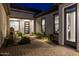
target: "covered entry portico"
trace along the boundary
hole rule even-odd
[[[8,26],[9,23],[9,27],[7,28],[6,27],[6,26],[0,28],[7,29],[9,28],[13,27],[15,31],[13,31],[14,33],[15,35],[17,31],[21,32],[23,34],[20,36],[20,40],[19,40],[16,34],[14,39],[16,39],[16,40],[15,44],[14,44],[9,47],[3,48],[3,45],[1,49],[0,47],[0,53],[5,53],[9,55],[59,55],[57,56],[62,55],[79,55],[79,52],[76,52],[76,50],[79,51],[79,4],[75,3],[64,3],[62,4],[56,4],[49,10],[45,12],[40,12],[37,14],[34,13],[36,12],[24,10],[13,8],[11,8],[9,18],[7,21],[8,21],[8,24],[6,22],[5,26],[7,24]],[[28,44],[24,41],[21,41],[26,43],[26,44],[21,45],[19,42],[24,39],[31,43],[28,43]],[[58,40],[56,40],[58,44],[54,44],[55,37],[56,39]],[[50,39],[53,39],[51,40],[53,41],[49,40],[50,36],[51,34],[51,37],[54,37]],[[3,30],[2,34],[5,35]],[[3,22],[2,24],[3,26],[5,22]],[[32,34],[30,35],[24,35],[26,34]],[[73,47],[76,49],[71,48],[69,47]],[[5,29],[5,31],[6,35],[7,33]],[[4,17],[3,18],[4,20]],[[32,35],[33,34],[35,35]],[[45,35],[47,36],[44,36]],[[3,36],[2,37],[3,39]],[[2,44],[2,41],[1,42]]]
[[[78,50],[79,43],[77,42],[79,42],[78,39],[79,35],[78,37],[79,32],[78,34],[79,30],[78,27],[79,29],[78,25],[79,24],[78,21],[79,23],[78,18],[79,11],[78,13],[79,9],[78,11],[79,7],[78,6],[79,4],[73,3],[64,3],[62,4],[58,4],[55,6],[56,7],[47,12],[41,13],[37,15],[36,14],[35,17],[33,12],[30,12],[28,15],[24,13],[26,15],[23,16],[25,19],[27,15],[29,19],[30,16],[32,20],[33,18],[34,22],[33,20],[34,25],[33,29],[31,33],[33,32],[37,32],[38,34],[38,32],[42,33],[42,22],[41,24],[42,21],[40,20],[44,19],[45,21],[45,23],[43,27],[44,27],[46,34],[51,35],[49,34],[54,34],[54,30],[55,28],[54,29],[55,24],[53,23],[55,19],[54,20],[55,16],[54,15],[57,10],[58,16],[56,19],[59,19],[58,22],[59,25],[56,26],[59,26],[58,33],[58,43],[61,45],[65,45],[74,47]],[[12,14],[10,15],[15,17],[14,13],[15,11],[15,9],[12,9],[11,12]],[[22,16],[23,15],[18,15],[21,13],[17,12],[18,16],[16,15],[18,18],[20,16],[21,18]],[[31,26],[30,28],[32,28]]]
[[[13,27],[17,33],[17,31],[24,33],[22,34],[32,34],[34,31],[34,20],[29,19],[25,19],[15,18],[10,18],[9,21],[10,27]]]

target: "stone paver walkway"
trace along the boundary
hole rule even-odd
[[[79,52],[76,52],[76,50],[69,48],[57,45],[53,44],[49,44],[37,39],[32,39],[31,42],[31,44],[23,45],[15,46],[11,47],[3,48],[0,49],[0,54],[3,54],[13,56],[79,56]]]

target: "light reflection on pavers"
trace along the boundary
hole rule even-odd
[[[20,45],[11,47],[3,48],[0,49],[0,53],[5,55],[16,56],[75,56],[73,55],[78,56],[79,54],[79,52],[75,52],[77,51],[74,49],[69,48],[57,45],[51,44],[49,44],[40,40],[36,39],[32,39],[31,42],[31,44],[24,45]]]

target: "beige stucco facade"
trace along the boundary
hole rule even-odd
[[[46,29],[46,34],[53,34],[53,25],[54,27],[53,20],[53,14],[54,14],[59,11],[54,11],[56,12],[53,12],[49,14],[44,15],[40,17],[36,18],[36,32],[41,32],[41,21],[44,17],[45,19],[45,24],[46,28],[45,31]]]
[[[10,13],[10,17],[14,18],[18,18],[27,19],[33,19],[34,18],[33,15],[34,17],[34,12],[21,10],[19,9],[15,9],[11,8]]]
[[[6,12],[9,10],[5,10],[5,9],[4,5],[6,4],[2,5],[4,4],[0,4],[0,48],[1,46],[4,41],[4,36],[5,38],[8,32],[8,20],[9,14]],[[6,6],[7,8],[7,5]]]
[[[65,21],[64,16],[64,8],[74,5],[75,3],[63,3],[65,4],[60,4],[59,7],[59,11],[58,9],[59,15],[59,34],[58,38],[59,36],[58,41],[60,45],[64,45],[64,39],[65,41],[64,36],[64,25],[65,27],[64,23],[64,19]],[[54,27],[53,29],[54,24],[53,26],[53,22],[54,18],[53,20],[53,14],[56,12],[51,12],[51,13],[41,16],[37,18],[36,19],[36,32],[41,32],[41,19],[44,18],[45,18],[46,22],[46,33],[49,34],[53,34],[54,32],[53,31]],[[77,38],[76,41],[77,39],[76,43],[77,43],[76,47],[79,52],[79,4],[76,4],[77,6],[77,26],[76,24],[77,28],[77,35],[76,36]]]
[[[10,21],[12,23],[13,22],[17,22],[19,23],[14,25],[20,25],[18,26],[19,30],[17,31],[23,32],[21,33],[25,34],[24,31],[24,27],[25,25],[24,24],[26,21],[29,22],[29,27],[30,29],[28,34],[32,34],[34,31],[34,20],[30,19],[26,19],[14,18],[9,18],[9,26],[10,24],[11,26]],[[8,27],[10,28],[12,26]],[[14,29],[15,29],[15,28],[14,27]]]
[[[30,30],[29,34],[32,34],[34,31],[34,20],[27,19],[24,19],[20,20],[20,33],[21,31],[24,35],[24,22],[28,20],[30,24]]]
[[[20,20],[19,19],[20,25],[20,32],[24,33],[24,22],[27,20],[29,20],[30,24],[30,35],[32,32],[36,32],[39,33],[37,32],[41,33],[42,32],[41,29],[42,28],[41,25],[41,21],[44,17],[45,19],[45,28],[46,34],[50,35],[48,34],[54,34],[54,23],[53,25],[54,21],[53,16],[54,18],[53,14],[56,14],[54,13],[59,12],[59,33],[58,38],[59,36],[58,41],[59,45],[64,45],[64,39],[65,41],[64,37],[64,33],[65,35],[64,30],[65,29],[64,26],[65,26],[64,23],[65,19],[64,18],[64,8],[74,5],[74,3],[64,3],[59,5],[59,9],[56,11],[52,11],[51,13],[45,14],[42,16],[35,18],[34,17],[34,12],[32,12],[26,11],[28,12],[22,11],[24,12],[20,11],[20,12],[12,10],[11,9],[10,14],[11,12],[10,17],[15,18],[19,18]],[[4,9],[3,4],[0,4],[0,19],[1,17],[0,25],[1,29],[0,27],[0,46],[2,44],[3,40],[2,38],[4,38],[8,32],[9,25],[8,20],[9,17],[7,13],[6,12],[5,7]],[[79,35],[78,37],[79,33],[79,19],[78,21],[79,17],[78,18],[79,14],[79,4],[77,4],[77,43],[76,47],[77,45],[77,50],[79,50]]]
[[[19,31],[23,33],[24,35],[24,23],[25,21],[29,21],[30,23],[30,35],[33,31],[34,33],[34,12],[21,10],[19,9],[15,9],[11,8],[10,13],[10,18],[13,18],[18,19],[19,23]]]
[[[64,4],[61,4],[59,7],[59,28],[60,26],[59,35],[59,43],[60,45],[64,45],[64,8],[65,8],[74,4],[68,4],[70,3],[66,4],[68,3]]]

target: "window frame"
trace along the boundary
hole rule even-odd
[[[17,31],[20,31],[20,21],[18,20],[9,20],[9,25],[10,23],[11,22],[18,22],[19,24],[19,30]],[[15,32],[17,32],[16,30]],[[11,26],[9,26],[9,27],[10,27]]]
[[[42,33],[46,33],[46,22],[46,18],[44,17],[42,18],[41,19],[41,31]],[[45,31],[43,31],[42,20],[45,20],[45,26],[44,24],[45,28],[44,27],[45,30]]]
[[[54,30],[56,29],[55,26],[55,16],[56,16],[60,17],[59,16],[58,10],[57,12],[53,14],[53,23],[54,27],[53,25],[54,34],[58,35],[60,33],[58,33]],[[58,19],[58,21],[59,21],[59,20]],[[58,24],[59,24],[59,23],[58,22]]]

